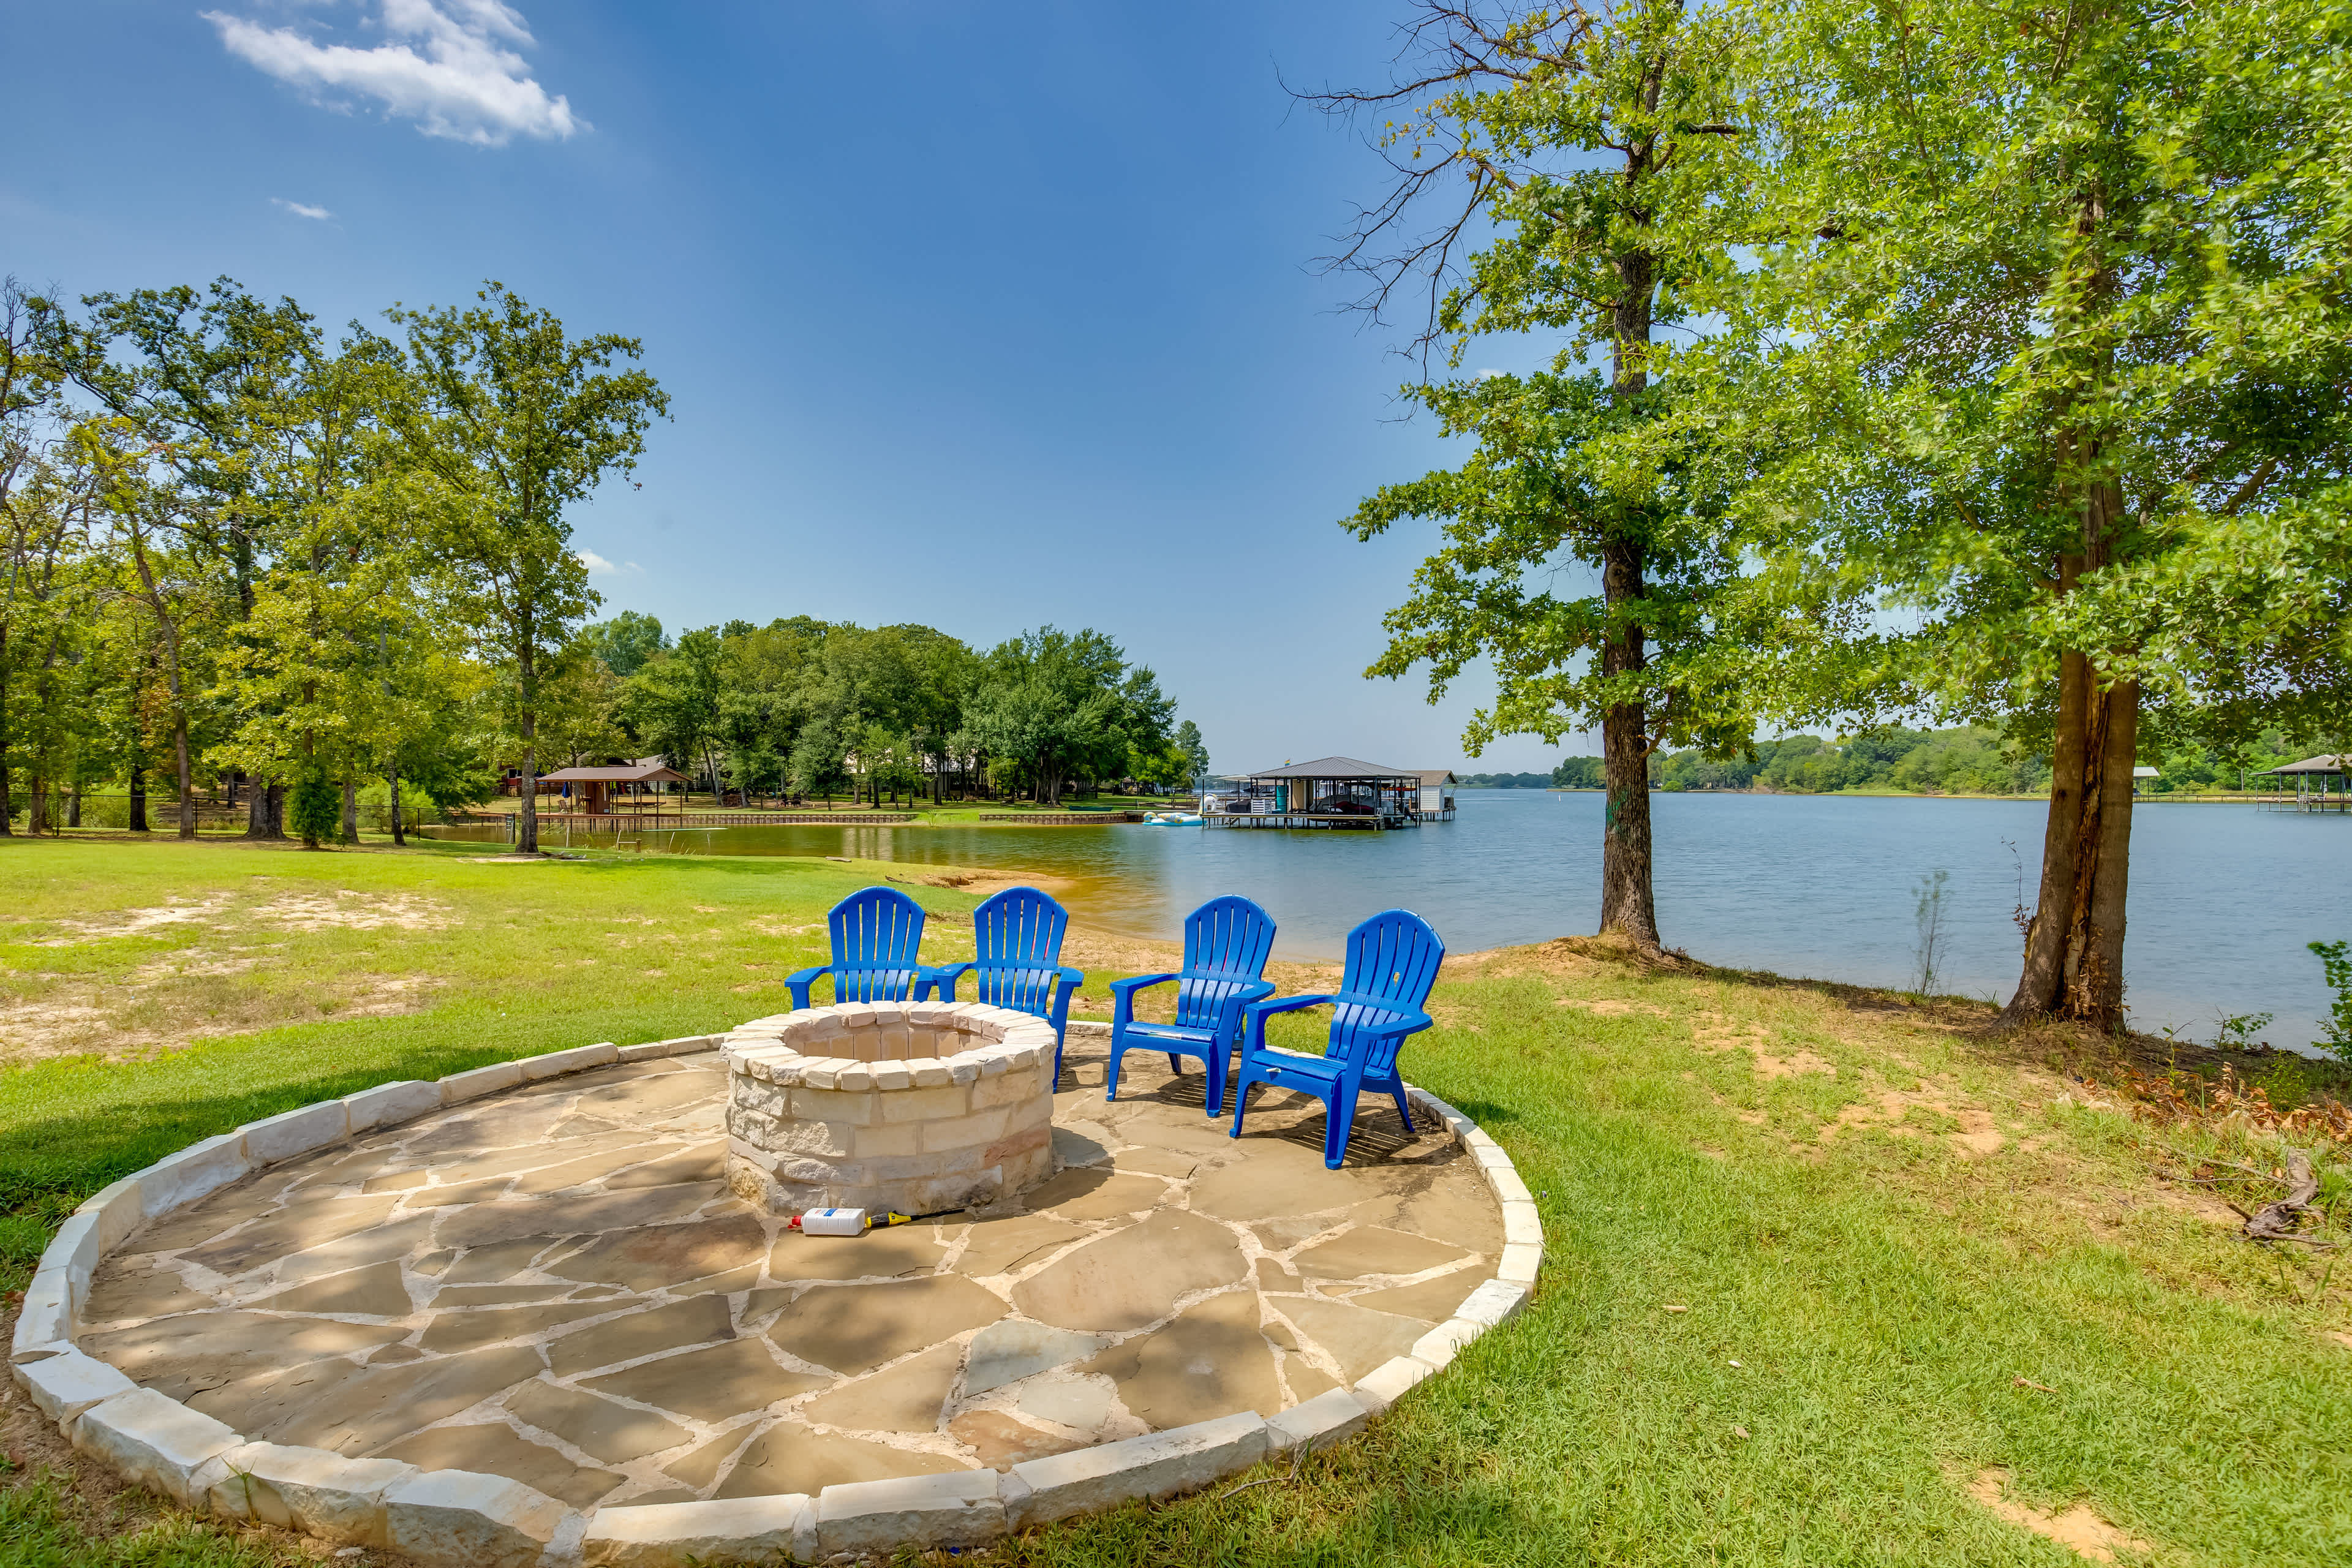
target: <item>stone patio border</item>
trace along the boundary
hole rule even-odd
[[[75,1447],[133,1481],[196,1510],[289,1528],[331,1542],[395,1550],[431,1568],[664,1568],[886,1556],[901,1548],[975,1547],[1033,1525],[1197,1489],[1280,1453],[1342,1441],[1522,1307],[1536,1282],[1544,1247],[1538,1206],[1502,1147],[1461,1111],[1415,1087],[1412,1102],[1441,1121],[1483,1172],[1502,1209],[1506,1242],[1498,1275],[1470,1291],[1452,1318],[1360,1380],[1263,1419],[1251,1411],[1015,1465],[1005,1474],[985,1469],[828,1486],[818,1493],[574,1510],[533,1489],[500,1477],[249,1441],[223,1424],[142,1386],[72,1343],[96,1264],[146,1223],[268,1165],[517,1085],[604,1066],[718,1049],[728,1036],[695,1036],[625,1047],[604,1042],[471,1069],[432,1081],[401,1080],[273,1116],[191,1145],[92,1195],[72,1214],[44,1253],[24,1299],[10,1353],[14,1377]],[[1108,1036],[1108,1024],[1071,1023],[1068,1035]]]

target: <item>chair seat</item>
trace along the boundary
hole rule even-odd
[[[1131,1021],[1126,1026],[1125,1033],[1129,1041],[1141,1040],[1169,1041],[1202,1047],[1213,1045],[1216,1032],[1211,1027],[1153,1023],[1143,1021]]]
[[[1255,1053],[1255,1060],[1277,1064],[1268,1069],[1270,1074],[1281,1077],[1297,1077],[1327,1084],[1337,1083],[1343,1075],[1347,1064],[1343,1061],[1269,1047]]]

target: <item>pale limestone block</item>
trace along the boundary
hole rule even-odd
[[[856,1065],[853,1058],[813,1058],[804,1062],[803,1069],[803,1083],[813,1089],[829,1092],[835,1090],[839,1073]]]
[[[83,1411],[105,1400],[131,1391],[136,1385],[115,1367],[68,1347],[56,1355],[16,1366],[15,1375],[38,1409],[61,1427],[68,1427]]]
[[[856,1130],[853,1148],[845,1152],[863,1161],[884,1157],[908,1156],[917,1153],[921,1149],[921,1124],[877,1125]]]
[[[240,1444],[243,1438],[225,1425],[148,1388],[134,1388],[86,1408],[67,1433],[76,1448],[111,1468],[128,1480],[166,1495],[184,1505],[196,1506],[198,1500],[191,1496],[190,1481],[205,1461]]]
[[[986,1468],[827,1486],[819,1496],[816,1506],[817,1545],[821,1553],[887,1553],[905,1545],[921,1548],[967,1547],[983,1544],[1003,1535],[1008,1526],[996,1472]]]
[[[544,1054],[523,1059],[518,1063],[526,1080],[537,1080],[612,1064],[619,1059],[619,1048],[614,1043],[607,1041]]]
[[[907,1121],[961,1116],[967,1111],[969,1096],[961,1086],[951,1085],[944,1088],[915,1089],[881,1097],[881,1119],[886,1121]]]
[[[621,1046],[618,1049],[617,1060],[624,1063],[658,1058],[671,1054],[667,1048],[669,1042],[656,1041]]]
[[[514,1086],[522,1080],[521,1068],[517,1063],[509,1061],[493,1064],[445,1077],[438,1080],[444,1105],[452,1105]]]
[[[67,1271],[61,1268],[37,1270],[27,1286],[22,1301],[12,1342],[11,1361],[19,1364],[53,1356],[70,1345],[74,1316],[71,1303],[72,1289]]]
[[[143,1216],[150,1219],[194,1201],[248,1173],[249,1167],[241,1136],[232,1133],[203,1140],[164,1158],[139,1173],[141,1205]]]
[[[1515,1169],[1511,1168],[1490,1168],[1486,1173],[1487,1180],[1498,1201],[1507,1204],[1517,1202],[1534,1203],[1533,1195]]]
[[[586,1568],[688,1568],[688,1564],[746,1564],[813,1560],[819,1552],[814,1500],[804,1493],[602,1509],[590,1519],[583,1542]]]
[[[1528,1291],[1526,1286],[1497,1279],[1491,1279],[1484,1282],[1466,1296],[1455,1313],[1456,1317],[1492,1327],[1501,1324],[1516,1315],[1528,1299]]]
[[[390,1546],[384,1495],[393,1487],[421,1473],[414,1465],[385,1459],[353,1459],[317,1448],[254,1443],[230,1449],[207,1465],[205,1500],[213,1513],[299,1531],[340,1545]]]
[[[1063,1032],[1066,1038],[1072,1037],[1108,1040],[1112,1033],[1111,1023],[1104,1020],[1069,1020]]]
[[[770,1083],[762,1083],[753,1079],[733,1083],[730,1093],[730,1103],[735,1108],[766,1115],[782,1115],[789,1106],[789,1092]]]
[[[875,1070],[871,1066],[861,1063],[838,1073],[835,1088],[839,1091],[856,1093],[870,1093],[877,1087]]]
[[[1009,1071],[1001,1076],[982,1079],[974,1085],[971,1093],[971,1107],[975,1110],[1045,1097],[1044,1073],[1034,1061],[1022,1071]],[[1049,1067],[1051,1058],[1049,1054],[1045,1059]]]
[[[948,1059],[945,1064],[950,1083],[959,1086],[967,1086],[976,1083],[982,1076],[982,1058],[977,1053],[966,1052]]]
[[[1304,1444],[1319,1450],[1362,1431],[1373,1413],[1348,1389],[1335,1388],[1265,1419],[1269,1452],[1286,1452]]]
[[[103,1254],[99,1216],[93,1213],[78,1212],[68,1217],[47,1247],[35,1268],[37,1273],[58,1268],[64,1271],[68,1282],[68,1304],[78,1312],[88,1288],[90,1273]]]
[[[1356,1383],[1353,1393],[1375,1415],[1384,1412],[1404,1393],[1433,1373],[1434,1368],[1411,1355],[1393,1357]]]
[[[255,1167],[276,1163],[341,1140],[347,1132],[347,1114],[341,1100],[336,1100],[310,1105],[247,1124],[236,1131],[245,1138],[247,1156]]]
[[[935,1031],[943,1026],[951,1027],[955,1015],[950,1005],[934,1001],[908,1004],[905,1015],[910,1026]]]
[[[343,1099],[348,1129],[354,1134],[373,1128],[401,1124],[439,1108],[442,1102],[439,1086],[425,1080],[399,1080],[369,1088]]]
[[[1485,1332],[1488,1325],[1457,1317],[1438,1325],[1415,1342],[1408,1354],[1414,1359],[1426,1363],[1433,1369],[1440,1370],[1450,1364],[1459,1351]]]
[[[885,1092],[913,1088],[912,1069],[908,1063],[879,1064],[875,1070],[875,1079],[877,1088]]]
[[[920,1147],[927,1152],[956,1150],[992,1143],[1004,1134],[1009,1108],[1000,1107],[993,1110],[919,1123],[921,1138]]]
[[[75,1213],[98,1215],[99,1247],[101,1253],[114,1250],[136,1230],[145,1218],[140,1204],[138,1176],[134,1174],[121,1179],[98,1192],[77,1207]]]
[[[912,1081],[914,1087],[923,1089],[944,1087],[955,1082],[949,1066],[944,1061],[918,1062],[912,1065]]]
[[[793,1120],[764,1122],[765,1137],[751,1140],[773,1152],[828,1159],[846,1156],[858,1152],[860,1129],[854,1123],[808,1120]]]
[[[714,1034],[677,1037],[658,1043],[671,1047],[667,1054],[674,1056],[695,1055],[716,1049],[722,1037]]]
[[[770,1081],[782,1088],[800,1087],[804,1081],[803,1069],[809,1058],[794,1055],[770,1063]]]
[[[877,1022],[877,1009],[873,1004],[838,1004],[834,1010],[845,1028],[852,1031],[873,1028]]]
[[[849,1167],[845,1164],[835,1167],[844,1173],[842,1180],[887,1182],[966,1173],[979,1170],[984,1163],[981,1145],[900,1157],[883,1157],[856,1162],[860,1173],[854,1179],[847,1173]]]
[[[1532,1288],[1536,1281],[1543,1250],[1540,1245],[1507,1242],[1496,1277],[1506,1281]]]
[[[426,1471],[395,1483],[384,1494],[389,1548],[431,1568],[535,1568],[568,1513],[562,1504],[528,1486],[498,1477],[458,1470]]]
[[[976,1059],[980,1076],[983,1079],[997,1077],[1006,1072],[1009,1065],[1005,1054],[1001,1051],[979,1053]]]
[[[1253,1413],[1244,1413],[1016,1465],[1012,1470],[1030,1489],[1009,1525],[1016,1530],[1079,1514],[1097,1511],[1134,1499],[1160,1499],[1192,1490],[1255,1464],[1268,1448],[1267,1424]]]
[[[1532,1201],[1507,1201],[1501,1205],[1506,1245],[1531,1245],[1540,1247],[1544,1238],[1539,1211]]]
[[[1048,1126],[1052,1120],[1053,1101],[1039,1085],[1029,1097],[1009,1107],[1005,1131],[1009,1134]]]
[[[841,1122],[857,1126],[870,1125],[877,1119],[876,1112],[877,1097],[870,1094],[845,1094],[831,1089],[830,1084],[815,1085],[813,1068],[809,1076],[812,1087],[793,1089],[792,1096],[792,1115],[800,1118]]]
[[[1486,1143],[1467,1146],[1467,1152],[1491,1181],[1494,1173],[1507,1172],[1516,1174],[1516,1168],[1508,1155],[1500,1146],[1491,1142]]]

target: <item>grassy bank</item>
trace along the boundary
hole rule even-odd
[[[2255,1120],[2148,1122],[2116,1107],[2114,1047],[2058,1037],[1992,1039],[1983,1009],[1685,966],[1661,970],[1575,941],[1453,960],[1407,1070],[1489,1127],[1540,1195],[1551,1251],[1527,1312],[1352,1443],[1268,1484],[1069,1524],[1000,1550],[1027,1563],[2057,1563],[2079,1560],[2053,1533],[2163,1563],[2321,1564],[2352,1555],[2352,1268],[2250,1246],[2228,1205],[2265,1203],[2276,1189],[2212,1161],[2270,1168],[2279,1149]],[[823,908],[886,868],[782,859],[606,858],[539,865],[478,859],[478,846],[320,856],[239,847],[0,842],[0,951],[9,1010],[95,1008],[116,1056],[19,1054],[0,1079],[0,1193],[18,1270],[70,1201],[181,1142],[321,1095],[572,1043],[703,1031],[785,1005],[780,977],[817,955]],[[0,1568],[164,1561],[221,1568],[299,1559],[285,1537],[236,1537],[115,1494],[83,1469],[30,1479],[56,1449],[15,1395],[5,1415],[12,1486],[0,1493]],[[1091,992],[1153,957],[1147,946],[1080,937]],[[912,889],[942,915],[970,907],[971,885]],[[2281,1097],[2333,1086],[2294,1065],[2277,1081]],[[2345,1178],[2331,1162],[2322,1202],[2341,1206]]]

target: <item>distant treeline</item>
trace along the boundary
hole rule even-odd
[[[1457,774],[1458,784],[1463,787],[1542,789],[1554,786],[1554,776],[1538,773],[1504,773]]]
[[[1650,783],[1658,791],[1761,790],[1780,793],[1823,793],[1856,789],[1895,790],[1924,794],[2047,795],[2051,774],[2047,757],[2021,750],[1991,729],[1969,726],[1928,731],[1889,726],[1832,741],[1808,733],[1757,742],[1749,752],[1726,759],[1711,759],[1696,750],[1654,753],[1649,762]],[[2281,734],[2272,730],[2235,756],[2191,744],[2142,762],[2160,771],[2146,786],[2155,793],[2237,791],[2246,776],[2308,753],[2287,747]],[[1550,787],[1600,789],[1603,775],[1601,757],[1578,756],[1563,759],[1549,778]],[[2256,790],[2275,788],[2274,780],[2249,779]],[[2329,742],[2314,749],[2324,752],[2338,749]],[[1536,775],[1496,775],[1529,780]]]

